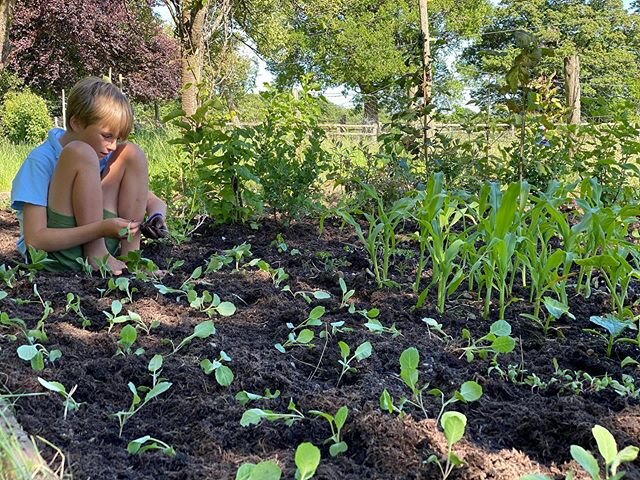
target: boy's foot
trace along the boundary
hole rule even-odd
[[[106,265],[113,276],[119,276],[123,274],[126,270],[126,263],[122,262],[109,254],[105,257],[95,256],[89,256],[89,262],[92,267],[94,271],[99,271],[101,262]]]

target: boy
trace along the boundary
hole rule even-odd
[[[70,92],[67,105],[66,120],[67,130],[53,128],[44,143],[32,150],[19,170],[12,184],[11,205],[16,210],[21,229],[18,250],[26,257],[28,245],[48,252],[48,258],[54,261],[46,267],[51,271],[80,270],[82,266],[75,259],[83,256],[96,270],[98,261],[104,258],[112,273],[119,276],[126,265],[115,257],[140,248],[141,228],[147,237],[156,238],[167,236],[165,220],[166,204],[148,190],[148,164],[144,153],[134,144],[117,142],[126,139],[132,128],[133,112],[130,103],[117,87],[98,78],[89,77],[77,83]],[[146,223],[141,224],[146,212],[150,215]],[[119,233],[128,228],[129,235]]]

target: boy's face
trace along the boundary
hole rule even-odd
[[[118,132],[113,127],[103,124],[93,124],[85,126],[76,125],[72,125],[73,130],[77,139],[83,141],[91,146],[96,152],[99,158],[101,159],[116,149],[118,137]]]

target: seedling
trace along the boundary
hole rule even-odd
[[[187,300],[192,308],[205,313],[211,318],[216,313],[222,316],[230,316],[234,314],[237,309],[233,303],[226,301],[222,302],[217,294],[214,293],[213,296],[205,289],[200,297],[195,290],[189,290],[187,293]]]
[[[278,465],[271,461],[263,461],[257,464],[249,463],[245,463],[241,465],[236,473],[235,480],[280,480],[282,472]]]
[[[231,369],[227,366],[222,364],[222,361],[229,362],[232,360],[224,351],[220,351],[220,357],[216,360],[212,361],[205,359],[200,362],[200,366],[205,374],[208,375],[215,371],[215,379],[219,385],[227,387],[233,382],[234,375]]]
[[[303,329],[297,334],[294,332],[290,332],[287,340],[284,344],[278,343],[274,345],[276,349],[282,353],[286,353],[286,349],[291,347],[298,346],[309,348],[316,346],[310,342],[314,339],[314,332],[309,329]]]
[[[395,327],[395,323],[390,327],[385,326],[376,318],[380,315],[380,310],[376,308],[373,308],[369,310],[364,309],[356,311],[355,304],[351,304],[348,309],[349,313],[353,314],[355,313],[364,317],[367,321],[364,325],[369,331],[380,335],[384,333],[390,334],[395,337],[403,334]]]
[[[64,398],[63,404],[65,408],[63,417],[66,421],[68,411],[72,412],[78,410],[81,403],[77,402],[73,399],[73,395],[77,389],[77,385],[71,388],[71,390],[67,393],[65,386],[59,382],[53,381],[49,382],[39,377],[38,378],[39,383],[45,388],[55,393],[57,393]]]
[[[72,311],[82,320],[82,328],[85,328],[91,325],[91,321],[85,316],[81,309],[80,302],[80,296],[69,291],[66,296],[67,303],[65,307],[65,313]]]
[[[281,233],[276,234],[276,238],[272,241],[270,245],[276,247],[279,253],[286,253],[288,250],[288,246],[284,240],[284,239]]]
[[[150,275],[153,276],[158,270],[158,266],[152,260],[142,257],[141,250],[132,250],[127,253],[127,256],[120,256],[118,258],[126,263],[129,272],[135,275],[136,279],[148,281]]]
[[[570,313],[568,304],[549,297],[544,297],[543,301],[547,313],[545,322],[543,324],[537,316],[528,314],[521,314],[521,316],[532,320],[541,326],[545,335],[546,335],[552,321],[557,321],[564,315],[574,320],[575,320],[575,316]]]
[[[342,333],[344,334],[348,333],[353,332],[353,328],[345,326],[346,322],[344,321],[336,321],[329,324],[331,328],[331,335],[335,335],[338,333]],[[318,334],[320,338],[325,338],[327,331],[322,331]]]
[[[127,448],[128,453],[132,455],[136,454],[140,455],[151,450],[160,450],[161,452],[169,457],[174,457],[176,453],[173,447],[162,441],[147,435],[146,435],[128,443]]]
[[[341,303],[339,308],[346,308],[350,306],[349,300],[352,298],[356,291],[353,289],[348,290],[344,280],[341,276],[339,279],[339,284],[342,294]]]
[[[34,282],[35,278],[35,274],[39,271],[43,270],[47,264],[52,262],[52,260],[47,258],[47,254],[45,251],[36,249],[29,245],[28,248],[28,255],[30,259],[29,263],[18,263],[20,267],[24,268],[28,273],[28,277],[30,282]]]
[[[319,449],[311,443],[305,442],[298,446],[295,453],[295,463],[297,468],[295,476],[295,480],[307,480],[313,477],[321,460],[321,453]]]
[[[297,421],[305,418],[303,414],[296,408],[295,404],[291,399],[288,406],[288,410],[294,413],[277,413],[271,410],[265,410],[256,408],[245,411],[240,421],[240,425],[244,427],[252,425],[258,425],[264,420],[271,422],[282,421],[288,426],[290,426]]]
[[[42,371],[44,368],[46,359],[53,364],[58,359],[62,357],[62,353],[60,350],[56,349],[49,351],[41,344],[35,343],[36,344],[22,345],[17,348],[17,353],[20,359],[30,362],[31,368],[35,371]]]
[[[596,441],[599,452],[605,462],[604,475],[604,480],[617,480],[624,477],[624,472],[617,473],[618,468],[622,463],[635,461],[638,455],[639,449],[635,446],[628,446],[618,452],[617,444],[612,434],[605,428],[599,425],[595,425],[592,429],[592,433]],[[572,445],[570,451],[572,458],[590,475],[593,480],[601,480],[600,469],[597,461],[593,455],[582,447],[576,445]]]
[[[461,386],[460,391],[455,391],[451,398],[445,401],[445,395],[440,389],[432,389],[426,392],[432,395],[441,397],[442,405],[441,409],[437,417],[436,422],[438,422],[444,413],[446,407],[451,404],[461,401],[464,403],[472,402],[477,400],[482,396],[483,392],[482,388],[476,381],[466,381]]]
[[[132,392],[133,396],[131,404],[128,410],[116,412],[113,416],[119,421],[119,437],[121,437],[123,429],[127,421],[133,416],[150,401],[168,390],[173,384],[159,377],[163,362],[163,357],[160,355],[155,355],[151,360],[148,366],[148,369],[152,376],[152,388],[144,386],[137,387],[131,382],[128,383],[128,389]],[[141,393],[146,392],[142,400]]]
[[[131,227],[132,223],[133,222],[129,222],[127,226],[122,228],[119,230],[118,234],[120,238],[124,238],[126,237],[127,242],[132,242],[134,235]]]
[[[13,288],[16,278],[19,267],[17,266],[8,268],[4,263],[0,267],[0,280],[4,282],[4,283],[9,289]]]
[[[427,459],[426,463],[435,463],[441,471],[442,476],[442,480],[446,480],[450,475],[455,467],[465,464],[452,450],[452,446],[464,436],[467,420],[466,416],[458,412],[452,411],[443,413],[440,424],[443,429],[445,437],[447,441],[447,453],[444,466],[436,455],[432,455]]]
[[[114,325],[118,324],[125,323],[132,321],[137,324],[143,323],[141,317],[137,313],[127,310],[127,315],[121,315],[122,310],[123,306],[120,300],[114,300],[111,304],[111,312],[103,311],[103,312],[107,318],[109,325],[108,329],[108,333],[110,333]]]
[[[166,270],[165,270],[168,275],[173,275],[176,269],[177,269],[183,266],[185,262],[182,260],[170,258],[166,260]]]
[[[510,336],[511,332],[511,327],[509,323],[504,320],[498,320],[491,325],[490,330],[488,334],[474,341],[471,337],[470,331],[466,329],[462,329],[462,338],[468,341],[468,346],[461,349],[468,362],[472,362],[477,354],[483,361],[491,354],[493,354],[493,363],[496,363],[499,354],[508,353],[514,350],[515,346],[515,340]]]
[[[235,246],[231,249],[225,250],[223,251],[224,255],[231,257],[235,260],[235,271],[239,270],[239,265],[240,261],[244,258],[248,258],[252,256],[251,248],[251,244],[244,242],[241,245]]]
[[[278,398],[280,395],[280,390],[276,390],[272,393],[270,389],[267,388],[264,393],[264,395],[255,394],[244,390],[239,392],[235,396],[235,398],[243,407],[251,401],[262,400],[266,400]]]
[[[36,328],[28,331],[26,334],[30,342],[33,342],[33,340],[38,340],[41,342],[47,342],[48,338],[45,331],[45,320],[53,313],[53,309],[50,301],[44,301],[38,291],[36,284],[34,282],[33,287],[34,293],[37,297],[43,308],[43,312],[42,316],[36,325]]]
[[[216,272],[220,270],[225,266],[229,264],[233,261],[233,258],[225,255],[214,254],[208,259],[204,274]]]
[[[79,257],[74,260],[81,266],[81,271],[87,275],[87,276],[91,276],[93,272],[93,268],[87,258],[86,258]]]
[[[338,363],[342,366],[342,370],[337,382],[337,386],[339,385],[342,378],[347,372],[356,372],[356,369],[352,366],[352,362],[356,361],[359,362],[371,356],[372,352],[372,347],[369,341],[365,342],[358,346],[353,356],[349,357],[351,351],[349,345],[342,341],[338,341],[338,345],[340,350],[341,359]]]
[[[422,318],[422,321],[427,325],[430,338],[433,337],[438,339],[447,343],[454,339],[443,330],[443,325],[438,322],[432,318]]]
[[[400,368],[401,366],[400,376],[404,383],[410,388],[412,395],[411,400],[407,399],[401,399],[399,408],[401,409],[405,402],[417,407],[421,409],[426,418],[428,418],[423,399],[423,391],[428,388],[429,384],[425,384],[419,388],[419,376],[418,367],[420,358],[418,350],[414,347],[410,347],[403,351],[400,357]]]
[[[120,332],[120,338],[117,343],[118,349],[115,355],[121,355],[125,356],[132,353],[131,348],[137,339],[137,332],[136,328],[131,325],[125,325]],[[137,355],[144,353],[144,349],[140,348],[134,353]]]
[[[132,294],[138,292],[138,289],[134,287],[131,287],[129,279],[125,277],[121,277],[113,278],[114,277],[108,279],[107,285],[107,289],[97,289],[101,294],[101,298],[106,296],[113,291],[118,290],[126,294],[129,302],[133,301]]]
[[[635,330],[636,328],[635,324],[629,320],[622,320],[613,315],[609,314],[604,316],[590,316],[590,322],[604,328],[608,332],[608,336],[595,329],[584,329],[588,332],[598,336],[604,340],[607,344],[607,357],[611,357],[613,346],[617,343],[629,340],[625,338],[619,338],[626,328],[629,328]]]
[[[289,329],[294,330],[298,330],[307,327],[321,326],[323,324],[320,320],[326,311],[325,306],[315,306],[309,313],[307,318],[302,322],[296,326],[291,323],[286,324]]]
[[[276,269],[272,268],[269,263],[261,259],[254,259],[247,265],[252,266],[256,266],[262,271],[266,272],[270,277],[275,287],[279,288],[280,284],[288,279],[289,275],[281,267]]]
[[[331,298],[331,294],[327,292],[322,290],[312,291],[299,291],[293,292],[288,284],[282,288],[282,292],[288,292],[292,294],[294,298],[299,295],[303,298],[308,305],[312,302],[312,297],[318,300],[325,300]]]
[[[331,415],[322,411],[312,410],[309,413],[325,419],[329,424],[331,430],[332,436],[324,441],[324,444],[332,443],[329,450],[331,456],[335,457],[342,453],[346,452],[348,448],[347,444],[341,439],[341,431],[346,421],[348,414],[348,406],[342,406],[336,411],[335,415]]]
[[[193,339],[197,338],[202,339],[207,338],[215,333],[215,327],[212,320],[207,320],[195,326],[193,334],[184,338],[177,346],[174,346],[172,341],[170,341],[173,347],[173,354],[177,353],[180,350],[185,346],[189,344]]]
[[[389,393],[385,387],[379,398],[379,405],[381,409],[386,411],[389,413],[397,413],[402,416],[403,414],[401,406],[396,406],[393,397]]]
[[[18,318],[12,318],[5,312],[0,312],[0,327],[8,328],[17,329],[26,335],[26,325],[24,321]],[[6,336],[11,340],[15,341],[18,336],[11,334]]]
[[[94,256],[93,259],[98,269],[99,274],[102,279],[107,278],[111,273],[111,269],[108,263],[109,254],[107,254],[101,258]]]

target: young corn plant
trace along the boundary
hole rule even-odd
[[[38,377],[38,381],[44,388],[60,395],[64,400],[63,405],[65,406],[63,417],[66,420],[68,412],[73,412],[79,409],[81,403],[77,402],[73,397],[73,395],[77,389],[77,385],[71,388],[69,392],[67,392],[66,387],[61,383],[54,381],[48,381]]]
[[[436,455],[432,455],[427,459],[427,463],[435,463],[438,467],[442,475],[442,480],[446,480],[451,474],[454,468],[465,464],[452,450],[453,445],[459,441],[464,435],[467,422],[466,416],[459,412],[451,411],[443,414],[440,422],[443,429],[445,437],[447,441],[447,453],[444,459],[444,465]]]
[[[358,346],[353,355],[350,358],[351,350],[349,345],[342,341],[338,341],[341,359],[338,361],[342,368],[341,372],[336,385],[339,386],[341,380],[347,372],[356,372],[356,368],[351,365],[355,362],[360,362],[365,359],[370,357],[372,353],[372,347],[369,341],[365,342]]]
[[[234,381],[234,374],[230,368],[221,362],[230,362],[231,358],[224,351],[220,351],[219,359],[212,361],[208,359],[205,359],[200,362],[200,366],[205,374],[208,375],[215,371],[215,378],[218,384],[222,386],[227,387]]]
[[[332,435],[324,441],[324,444],[331,443],[329,450],[331,456],[335,457],[347,451],[348,447],[346,442],[342,440],[341,433],[348,415],[348,406],[342,406],[336,411],[335,416],[318,410],[312,410],[308,413],[324,419],[329,423]]]

